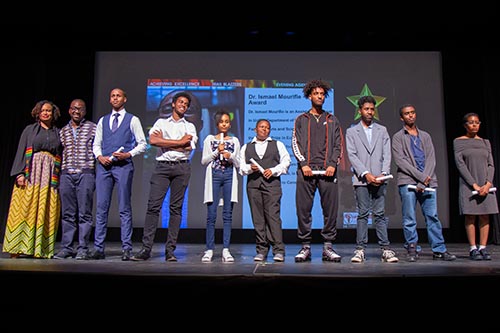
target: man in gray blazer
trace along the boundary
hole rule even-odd
[[[442,232],[442,226],[437,213],[437,188],[438,184],[435,171],[436,161],[434,148],[431,136],[416,126],[416,111],[414,105],[406,104],[400,107],[400,117],[404,124],[403,128],[394,134],[392,141],[392,150],[397,170],[397,182],[402,204],[402,218],[403,232],[405,239],[405,246],[408,251],[408,261],[413,262],[417,261],[419,251],[416,214],[416,203],[420,204],[422,213],[425,219],[429,244],[433,252],[433,259],[452,261],[456,259],[455,255],[450,254],[447,250]]]
[[[371,211],[373,217],[378,243],[382,250],[382,261],[391,263],[398,262],[395,252],[390,249],[387,228],[388,223],[385,214],[385,203],[386,185],[385,180],[379,178],[390,175],[391,155],[391,144],[389,135],[385,126],[373,122],[375,111],[376,100],[371,96],[363,96],[358,101],[358,112],[361,117],[359,123],[347,129],[346,134],[346,144],[347,154],[352,167],[353,175],[353,184],[358,209],[356,247],[351,263],[361,263],[365,261],[365,252],[368,242],[368,218]]]

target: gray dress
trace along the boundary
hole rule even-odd
[[[496,193],[489,193],[485,198],[471,193],[475,189],[471,186],[475,183],[482,187],[488,180],[495,186],[493,181],[494,171],[494,164],[491,151],[491,146],[489,140],[485,139],[461,138],[457,138],[453,141],[455,161],[459,172],[459,204],[460,214],[473,215],[494,214],[498,213],[498,206],[496,197]]]

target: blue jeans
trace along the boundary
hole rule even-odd
[[[223,248],[229,248],[231,235],[232,221],[233,202],[231,202],[233,167],[225,169],[224,171],[213,169],[212,174],[213,202],[207,203],[207,218],[206,241],[206,248],[213,250],[215,246],[215,225],[217,217],[217,210],[219,203],[221,191],[222,191],[223,205],[223,211],[222,215],[223,221]]]
[[[373,222],[378,240],[378,244],[383,248],[388,248],[390,243],[388,239],[387,227],[388,223],[385,214],[385,204],[386,184],[379,186],[374,186],[370,185],[364,186],[355,186],[355,193],[357,204],[358,213],[357,224],[357,249],[366,249],[368,242],[368,217],[371,211],[373,218]]]
[[[421,207],[421,210],[425,220],[429,243],[433,252],[445,252],[446,248],[442,231],[442,226],[437,214],[437,199],[436,201],[437,192],[428,191],[418,192],[415,190],[409,190],[406,184],[398,187],[402,203],[402,225],[406,244],[418,244],[418,239],[416,213],[416,206],[417,200]]]

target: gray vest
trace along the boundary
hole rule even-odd
[[[255,143],[248,143],[245,153],[245,159],[247,164],[251,164],[250,159],[251,158],[255,159],[264,169],[267,169],[276,166],[280,161],[280,156],[276,141],[273,140],[268,142],[266,151],[261,160],[256,152],[255,147]],[[281,182],[280,177],[272,177],[266,180],[260,172],[255,172],[248,175],[247,182],[247,187],[253,188],[257,188],[262,185],[267,186],[281,186]]]

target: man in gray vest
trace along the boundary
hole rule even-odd
[[[272,245],[273,260],[277,262],[283,262],[285,257],[285,246],[283,242],[282,223],[280,212],[282,192],[280,176],[287,173],[291,161],[290,156],[285,146],[282,142],[270,138],[271,125],[267,119],[259,119],[255,129],[256,135],[252,141],[244,145],[240,151],[240,174],[247,177],[247,192],[256,238],[256,255],[253,260],[257,262],[265,261]]]

